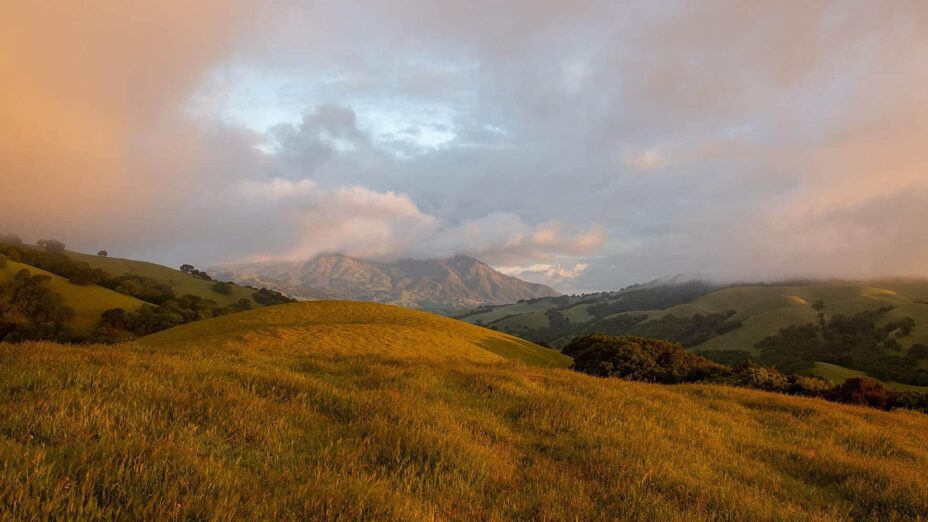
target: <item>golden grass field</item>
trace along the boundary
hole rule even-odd
[[[526,342],[437,316],[378,305],[350,303],[303,303],[261,309],[183,326],[135,342],[112,346],[68,346],[43,343],[0,346],[0,511],[9,519],[275,520],[280,519],[504,520],[511,519],[566,520],[650,519],[655,520],[915,520],[928,512],[928,415],[907,412],[893,413],[741,389],[703,385],[663,386],[593,378],[554,366],[565,362]]]

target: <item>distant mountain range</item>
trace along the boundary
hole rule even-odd
[[[220,266],[212,270],[216,278],[243,284],[274,289],[299,299],[340,299],[377,302],[426,309],[455,309],[490,304],[509,304],[520,300],[561,295],[557,291],[544,285],[526,282],[499,272],[488,265],[472,257],[458,256],[446,259],[414,260],[410,259],[393,262],[377,262],[334,254],[326,254],[301,262],[282,261]]]

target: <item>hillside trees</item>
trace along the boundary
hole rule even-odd
[[[118,308],[105,311],[101,316],[100,328],[97,333],[97,338],[101,340],[118,337],[119,331],[128,331],[138,335],[147,335],[176,326],[187,323],[251,309],[251,303],[245,298],[229,306],[221,307],[213,300],[191,295],[184,295],[165,302],[159,305],[145,304],[135,311],[128,311]]]
[[[574,358],[573,368],[581,372],[603,377],[619,377],[630,380],[671,384],[705,380],[728,373],[727,367],[686,351],[681,345],[661,340],[629,336],[588,335],[576,338],[566,345],[561,352]]]
[[[899,395],[885,387],[875,380],[867,378],[851,378],[824,394],[826,399],[849,404],[863,405],[885,410],[891,409],[895,404]]]
[[[62,253],[66,250],[66,246],[63,242],[53,239],[40,239],[37,243],[37,245],[44,247],[47,251],[55,253]]]
[[[916,361],[928,359],[928,346],[921,344],[913,344],[909,349],[907,353],[908,357]]]
[[[254,292],[252,296],[253,300],[259,304],[267,306],[281,304],[296,302],[295,299],[290,298],[279,292],[265,288],[262,288]]]
[[[18,246],[23,244],[22,240],[17,234],[11,233],[0,234],[0,245]]]
[[[231,295],[233,290],[233,286],[231,283],[227,282],[220,281],[215,284],[211,287],[214,292],[224,295]]]
[[[780,330],[777,335],[766,337],[755,346],[760,352],[759,361],[788,373],[802,373],[810,370],[818,360],[864,371],[878,378],[916,385],[928,385],[928,371],[918,368],[914,357],[888,354],[887,351],[901,352],[901,346],[896,337],[910,334],[916,322],[908,317],[887,324],[882,327],[877,325],[892,308],[884,307],[879,309],[862,312],[852,316],[836,315],[820,324],[795,325]],[[895,337],[889,337],[894,331]]]
[[[199,279],[209,281],[213,281],[212,277],[208,275],[205,271],[201,271],[197,269],[191,264],[184,264],[179,267],[181,271]]]
[[[222,307],[213,300],[191,295],[176,296],[170,285],[147,277],[131,274],[113,276],[103,270],[91,268],[87,263],[75,260],[62,253],[13,245],[0,245],[0,256],[21,262],[66,278],[72,283],[82,285],[95,284],[147,302],[137,312],[118,309],[108,310],[102,314],[100,326],[92,340],[106,342],[123,336],[126,331],[144,335],[188,322],[251,309],[253,303],[245,297],[230,305]],[[31,327],[27,333],[24,327],[16,327],[17,336],[9,336],[14,340],[52,340],[78,342],[87,340],[73,336],[62,324],[52,327],[37,328]],[[263,304],[276,304],[293,301],[281,294],[267,290],[259,290],[256,294]],[[218,283],[222,294],[231,296],[233,283]],[[20,323],[32,323],[30,318],[22,315]],[[201,274],[200,279],[204,274],[191,267],[187,273]],[[59,301],[55,293],[48,289]]]
[[[33,275],[27,270],[23,269],[18,272],[10,282],[0,286],[0,341],[17,342],[32,340],[45,340],[68,341],[74,336],[67,326],[67,322],[74,316],[74,310],[64,305],[59,295],[50,289],[49,285],[51,277],[42,275]]]

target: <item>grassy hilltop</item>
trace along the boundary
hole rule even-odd
[[[14,519],[75,518],[210,519],[341,519],[456,520],[644,518],[666,520],[721,519],[779,520],[914,519],[928,512],[928,415],[879,411],[728,387],[701,385],[661,386],[590,377],[557,367],[567,363],[559,354],[503,334],[432,315],[380,305],[352,303],[301,303],[265,308],[185,325],[130,343],[112,346],[0,345],[0,509]]]

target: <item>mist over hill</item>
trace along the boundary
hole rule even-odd
[[[417,308],[436,309],[461,308],[492,304],[506,304],[528,299],[559,296],[558,291],[544,285],[527,282],[501,273],[483,262],[468,256],[456,256],[451,258],[420,260],[408,259],[391,262],[377,262],[329,253],[301,262],[284,261],[221,266],[214,270],[216,277],[242,284],[263,286],[283,292],[296,298],[309,300],[334,298],[385,303]]]

